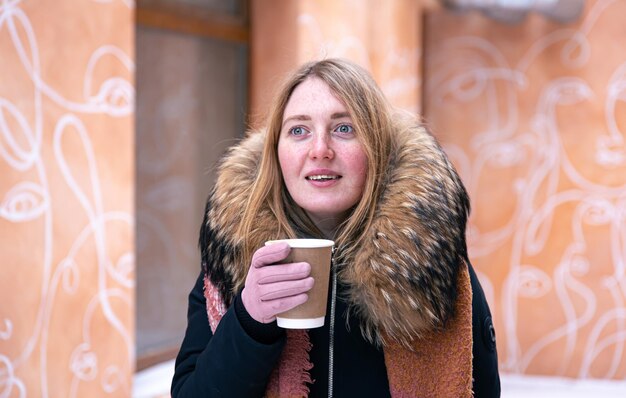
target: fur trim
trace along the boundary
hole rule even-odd
[[[457,295],[456,284],[459,268],[467,257],[465,238],[465,230],[469,207],[469,201],[461,180],[432,135],[422,126],[399,127],[404,121],[399,120],[383,191],[372,223],[364,232],[358,247],[342,247],[338,260],[339,278],[348,288],[348,299],[351,310],[361,318],[363,336],[369,340],[385,344],[387,339],[399,342],[409,347],[411,341],[441,327],[453,314]],[[235,232],[255,178],[262,151],[264,134],[256,132],[251,134],[228,152],[219,169],[218,181],[208,201],[200,238],[203,264],[208,276],[221,293],[228,306],[238,290],[243,286],[248,266],[237,262],[242,240]],[[276,237],[276,223],[270,210],[266,209],[259,214],[257,233],[269,239]]]

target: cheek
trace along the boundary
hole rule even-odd
[[[356,177],[355,186],[361,193],[364,188],[366,182],[367,176],[368,160],[367,156],[363,150],[359,148],[358,150],[352,151],[351,155],[349,159],[349,165],[351,170]]]

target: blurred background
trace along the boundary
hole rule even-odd
[[[626,0],[137,0],[0,0],[0,397],[168,397],[173,362],[186,325],[187,296],[200,270],[197,235],[218,159],[250,126],[259,126],[273,91],[284,75],[305,61],[335,56],[348,58],[368,68],[394,105],[421,115],[458,169],[471,195],[472,214],[467,232],[471,259],[485,290],[494,316],[504,397],[626,396],[626,23]]]

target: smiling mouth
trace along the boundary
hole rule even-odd
[[[341,178],[341,176],[335,175],[311,175],[313,176],[308,176],[304,178],[311,181],[322,181],[337,180]]]

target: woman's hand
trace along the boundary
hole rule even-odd
[[[293,308],[307,301],[308,296],[305,292],[309,291],[312,287],[314,282],[313,278],[309,276],[311,268],[309,264],[304,262],[284,264],[274,264],[287,257],[291,249],[288,244],[280,242],[262,247],[254,253],[242,294],[242,299],[244,306],[252,318],[261,323],[269,323],[275,320],[276,315]]]

